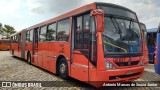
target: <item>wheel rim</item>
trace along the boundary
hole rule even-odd
[[[63,62],[60,66],[60,70],[61,74],[64,74],[66,70],[66,66]]]

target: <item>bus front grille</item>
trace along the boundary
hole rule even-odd
[[[128,62],[121,62],[115,63],[120,67],[127,66],[131,66],[136,65],[141,61],[131,61],[130,63]]]

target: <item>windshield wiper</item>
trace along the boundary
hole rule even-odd
[[[120,27],[117,21],[113,16],[112,18],[115,22],[119,31],[120,36],[122,32]]]
[[[118,35],[119,33],[121,37],[121,31],[119,27],[116,26],[118,26],[115,20],[115,18],[111,17],[110,18],[113,24],[115,29],[118,30]]]

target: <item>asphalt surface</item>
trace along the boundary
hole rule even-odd
[[[19,58],[12,57],[9,53],[8,51],[0,51],[0,83],[4,82],[5,81],[27,81],[33,82],[38,81],[44,81],[41,83],[45,83],[48,85],[54,82],[54,87],[34,87],[30,88],[22,87],[16,88],[18,87],[5,87],[5,88],[0,87],[0,89],[7,90],[15,89],[14,90],[20,89],[18,90],[30,90],[28,89],[37,90],[75,90],[88,90],[97,89],[97,88],[93,87],[89,85],[79,81],[72,78],[69,78],[69,80],[64,80],[60,78],[60,77],[49,72],[36,66],[30,65],[24,60]],[[154,73],[154,65],[152,64],[148,64],[145,68],[144,74],[143,75],[140,79],[136,80],[137,82],[152,83],[160,83],[160,75]],[[99,89],[104,90],[160,90],[160,87],[156,87],[151,86],[153,87],[106,87],[98,88]],[[50,82],[43,82],[45,81],[52,81]],[[64,84],[61,84],[62,83]]]

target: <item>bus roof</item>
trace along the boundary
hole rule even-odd
[[[157,32],[157,28],[153,28],[151,29],[147,29],[147,31],[148,33]]]
[[[48,24],[52,23],[58,20],[65,19],[65,18],[79,14],[88,10],[95,9],[96,9],[97,4],[98,5],[100,5],[104,6],[105,5],[106,6],[115,7],[125,10],[129,11],[133,13],[136,13],[131,10],[122,6],[117,5],[115,4],[107,3],[97,2],[93,2],[95,3],[88,4],[81,7],[73,10],[61,15],[46,21],[40,23],[32,26],[28,28],[25,28],[28,30],[42,26]]]
[[[32,26],[24,29],[21,31],[25,30],[29,30],[40,27],[40,26],[44,26],[45,25],[50,24],[57,21],[58,20],[64,19],[70,17],[70,16],[74,16],[86,11],[94,9],[98,8],[97,7],[97,5],[107,6],[111,7],[115,7],[121,9],[132,12],[132,13],[136,13],[135,12],[125,7],[118,5],[109,3],[95,2],[94,3],[88,4],[81,7],[73,10],[61,15],[51,19],[45,21]],[[11,35],[12,36],[17,34],[22,32],[20,31],[16,33]]]

